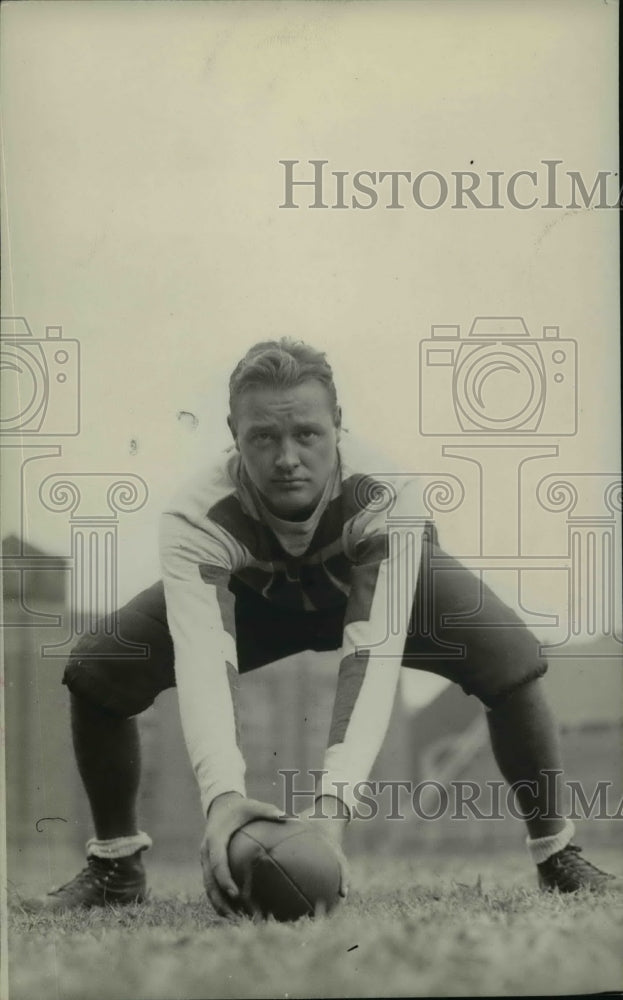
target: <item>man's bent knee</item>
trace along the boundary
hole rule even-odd
[[[160,692],[175,685],[173,644],[166,621],[162,584],[158,583],[140,594],[109,618],[100,620],[95,634],[84,634],[73,648],[62,680],[72,693],[93,704],[125,718],[139,714],[151,706]],[[138,655],[131,655],[132,646]]]
[[[146,698],[141,693],[134,690],[132,684],[123,684],[123,678],[119,676],[118,664],[112,661],[89,659],[81,659],[72,655],[65,669],[62,683],[67,686],[72,694],[92,705],[122,717],[129,717],[141,713],[152,704],[155,696]]]
[[[112,656],[105,638],[99,643],[96,637],[89,637],[79,641],[72,651],[63,675],[63,682],[73,694],[93,705],[125,718],[140,714],[152,705],[158,694],[163,690],[174,685],[175,681],[172,662],[151,655],[145,659]]]
[[[547,660],[540,656],[522,664],[518,664],[506,682],[501,678],[502,683],[496,685],[494,689],[480,696],[486,708],[490,710],[504,705],[513,695],[534,691],[541,686],[536,683],[546,673],[548,666]]]

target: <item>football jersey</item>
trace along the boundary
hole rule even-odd
[[[215,797],[230,790],[245,794],[245,765],[238,743],[235,712],[237,661],[232,577],[268,601],[296,612],[344,609],[344,626],[335,701],[319,794],[338,795],[352,810],[355,785],[367,778],[385,736],[393,704],[418,574],[423,528],[427,517],[416,475],[397,472],[342,431],[333,468],[317,506],[305,522],[282,520],[270,512],[250,479],[238,451],[232,446],[215,464],[201,469],[178,491],[160,520],[160,551],[168,622],[174,645],[176,679],[184,738],[198,780],[204,815]]]

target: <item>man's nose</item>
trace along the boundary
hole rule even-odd
[[[297,467],[299,463],[299,456],[294,442],[289,440],[283,440],[281,444],[278,456],[276,460],[276,464],[280,471],[286,471],[291,470]]]

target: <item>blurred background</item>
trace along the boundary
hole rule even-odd
[[[227,379],[238,358],[257,340],[289,334],[328,350],[347,426],[404,471],[424,475],[443,545],[486,576],[550,649],[551,667],[546,681],[563,728],[570,778],[612,781],[615,805],[621,797],[620,495],[613,486],[620,468],[617,212],[570,208],[565,171],[580,171],[589,192],[599,171],[616,172],[617,156],[616,5],[583,2],[520,4],[481,0],[354,4],[316,3],[31,3],[2,9],[3,179],[3,313],[2,533],[9,878],[21,888],[70,875],[91,829],[69,745],[66,691],[59,685],[65,656],[77,632],[158,578],[157,518],[180,479],[226,446]],[[560,208],[492,211],[417,208],[410,200],[403,211],[284,210],[283,159],[298,159],[309,177],[311,158],[327,158],[327,171],[478,171],[537,171],[542,199],[546,159],[560,160]],[[435,370],[425,347],[446,325],[463,344],[477,316],[523,317],[543,394],[544,421],[503,440],[456,422],[458,360]],[[243,725],[252,794],[279,798],[278,769],[320,767],[335,682],[335,657],[311,656],[273,665],[243,679]],[[404,671],[392,724],[374,775],[387,779],[485,780],[495,776],[477,703],[425,674]],[[173,691],[140,720],[145,743],[141,822],[156,838],[152,864],[174,865],[195,856],[202,818],[181,735]],[[517,821],[416,821],[359,823],[350,832],[353,850],[385,851],[516,848],[523,834]],[[508,366],[486,390],[490,413],[521,402],[526,379]],[[555,395],[555,357],[545,327],[564,341],[565,394]],[[592,823],[590,838],[610,842],[616,823]],[[519,359],[502,322],[496,329],[508,356]]]

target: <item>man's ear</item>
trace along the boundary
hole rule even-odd
[[[337,441],[339,442],[341,434],[342,422],[342,412],[340,406],[336,406],[335,413],[335,421],[336,433]]]
[[[238,444],[237,433],[231,415],[227,415],[227,423],[235,443],[237,450],[238,448]]]

